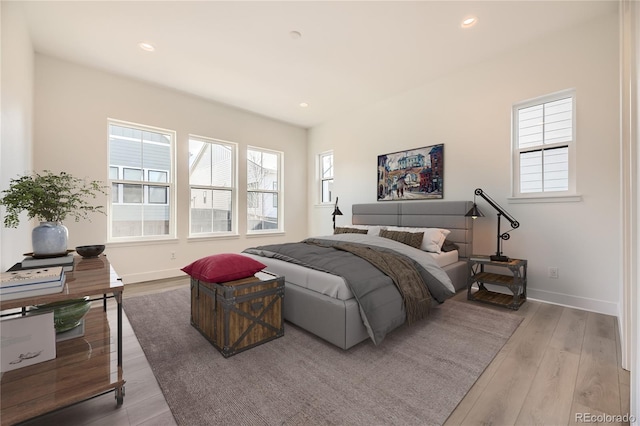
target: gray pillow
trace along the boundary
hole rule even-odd
[[[456,250],[460,249],[458,248],[460,247],[456,244],[448,240],[445,240],[441,249],[442,252],[448,252]]]

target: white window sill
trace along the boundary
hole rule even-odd
[[[275,231],[273,232],[269,232],[251,233],[247,233],[246,236],[248,238],[264,237],[277,236],[284,236],[286,232],[282,231]]]
[[[194,242],[210,241],[215,240],[238,239],[240,238],[239,234],[235,233],[226,233],[224,234],[215,234],[193,235],[189,236],[187,240],[189,243]]]
[[[542,196],[529,196],[513,197],[507,198],[509,204],[516,204],[539,203],[555,203],[578,202],[582,202],[582,195],[578,194],[574,195],[562,195],[552,196],[548,195]]]
[[[179,239],[170,237],[165,239],[145,239],[122,241],[111,241],[106,243],[106,247],[118,247],[135,246],[144,245],[167,244],[174,244],[179,242]]]

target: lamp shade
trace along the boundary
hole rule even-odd
[[[474,203],[472,208],[464,215],[467,217],[471,217],[475,219],[475,218],[480,217],[484,217],[484,215],[479,209],[477,206],[478,205]]]

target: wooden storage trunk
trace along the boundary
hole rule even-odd
[[[191,279],[191,324],[198,330],[226,357],[282,336],[284,334],[283,317],[284,278],[261,272],[252,277],[224,283],[210,283]]]

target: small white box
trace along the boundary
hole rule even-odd
[[[50,360],[56,358],[56,336],[52,311],[43,314],[23,316],[0,321],[0,371],[4,372]]]

